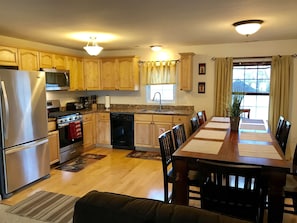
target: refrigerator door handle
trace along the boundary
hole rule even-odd
[[[4,101],[5,112],[4,127],[4,135],[5,139],[8,139],[8,134],[9,130],[8,132],[9,124],[8,126],[9,116],[9,107],[7,94],[4,81],[1,81],[1,87],[3,95]]]
[[[30,148],[34,146],[36,146],[44,144],[48,142],[48,140],[46,137],[45,139],[41,139],[33,142],[28,143],[25,145],[23,145],[17,146],[12,149],[6,149],[6,152],[4,153],[8,154],[6,155],[11,154],[25,149]]]

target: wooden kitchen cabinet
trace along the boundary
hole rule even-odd
[[[163,115],[141,114],[135,114],[134,117],[134,130],[135,146],[138,147],[155,148],[159,148],[159,143],[158,139],[159,135],[168,130],[172,128],[172,116],[170,115]]]
[[[119,58],[102,58],[101,75],[101,89],[104,90],[139,90],[139,78],[138,57],[121,57]]]
[[[152,115],[150,114],[134,114],[134,141],[135,147],[143,147],[147,148],[148,147],[152,147],[152,127],[153,129],[152,120],[153,122]]]
[[[180,63],[179,82],[179,86],[180,90],[187,91],[192,91],[193,85],[193,56],[196,54],[192,53],[180,53],[181,58],[180,59]]]
[[[83,62],[84,79],[85,89],[88,90],[100,90],[101,86],[100,85],[100,78],[101,64],[101,60],[95,59],[84,59]]]
[[[97,137],[96,144],[110,146],[111,144],[111,132],[110,117],[110,113],[107,113],[101,112],[96,114],[96,133]]]
[[[66,69],[66,56],[57,54],[50,53],[44,52],[40,52],[39,61],[41,69],[42,68],[48,68],[63,69],[61,70]]]
[[[57,130],[53,131],[50,131],[48,134],[48,144],[50,160],[50,165],[54,164],[55,163],[59,162],[59,131]]]
[[[10,47],[0,46],[0,65],[11,66],[18,66],[18,52],[17,48]]]
[[[95,143],[95,139],[96,135],[95,130],[95,120],[93,112],[92,114],[84,114],[83,117],[83,144],[84,150],[87,150],[94,147]]]
[[[22,70],[36,71],[40,70],[39,61],[39,52],[37,51],[24,49],[20,49],[18,50],[19,64],[19,69]]]
[[[84,90],[84,84],[83,71],[82,58],[72,57],[67,56],[67,60],[66,69],[70,71],[70,91],[77,91]]]
[[[159,143],[158,139],[159,135],[160,135],[166,131],[170,129],[172,129],[172,116],[170,115],[153,115],[153,134],[152,132],[153,139],[152,139],[154,149],[155,148],[159,148]]]
[[[186,136],[187,139],[190,136],[191,132],[191,127],[190,122],[191,116],[185,115],[173,115],[172,118],[172,126],[176,126],[175,125],[183,123],[184,125]]]

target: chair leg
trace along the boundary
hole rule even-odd
[[[164,180],[164,201],[165,203],[169,203],[169,193],[168,186],[168,182],[165,178]]]
[[[297,196],[295,196],[292,198],[293,202],[294,214],[297,214]]]

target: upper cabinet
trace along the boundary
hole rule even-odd
[[[100,90],[100,77],[101,65],[101,61],[97,59],[84,59],[83,62],[84,81],[84,86],[86,90]]]
[[[66,69],[66,59],[67,57],[63,55],[55,54],[50,53],[40,52],[40,67],[43,68],[49,68],[62,69]]]
[[[22,70],[37,71],[40,69],[39,62],[39,52],[37,51],[24,49],[20,49],[18,50],[19,64],[19,69]]]
[[[180,53],[181,58],[180,59],[180,67],[179,78],[180,90],[187,91],[192,91],[193,81],[193,59],[194,53]]]
[[[120,57],[118,58],[101,58],[102,63],[101,72],[101,89],[104,90],[139,90],[139,78],[138,57]]]
[[[18,52],[17,48],[10,47],[0,46],[0,65],[11,66],[18,66]]]
[[[84,90],[84,84],[83,71],[82,58],[72,57],[67,56],[67,58],[66,69],[70,71],[70,90],[73,91]]]

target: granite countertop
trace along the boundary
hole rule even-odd
[[[111,107],[110,109],[106,109],[102,106],[98,106],[97,109],[92,109],[82,110],[78,111],[83,114],[85,114],[97,112],[105,112],[109,113],[114,112],[124,113],[145,114],[152,114],[173,115],[192,115],[194,112],[193,106],[165,106],[160,110],[159,111],[159,107],[149,106],[131,106],[127,105],[129,106],[121,106],[123,107],[117,106]]]

